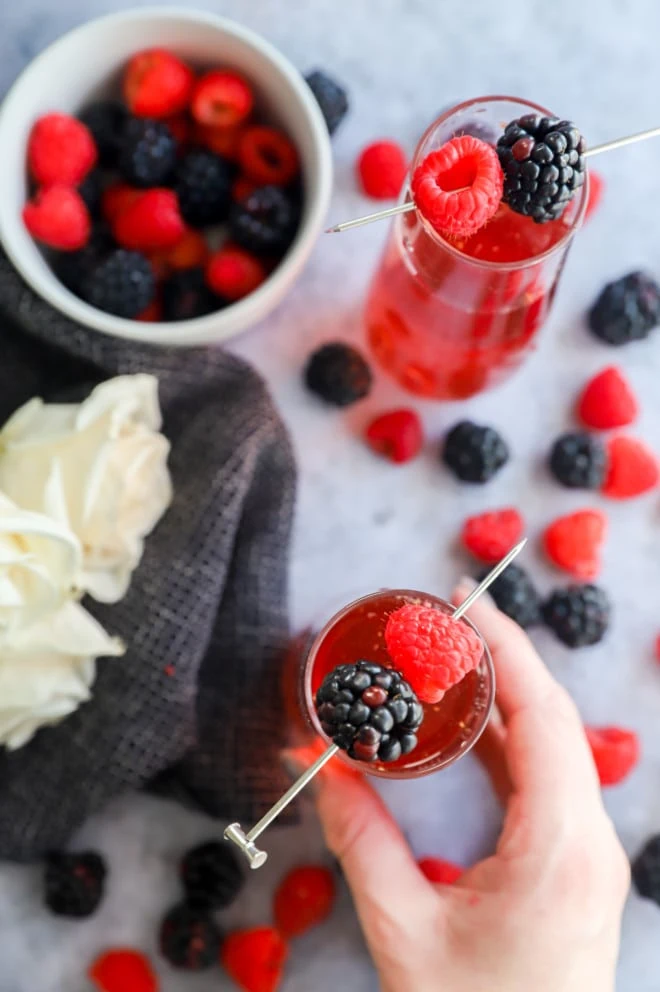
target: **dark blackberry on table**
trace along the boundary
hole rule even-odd
[[[176,166],[174,184],[174,189],[178,196],[181,214],[186,222],[195,228],[215,224],[227,219],[231,202],[231,187],[235,170],[231,163],[209,151],[196,149],[185,155]]]
[[[606,593],[599,587],[593,584],[573,585],[554,591],[542,608],[542,616],[545,623],[566,646],[576,648],[594,645],[602,640],[609,626],[611,607]]]
[[[197,267],[173,273],[164,283],[162,289],[162,304],[163,310],[162,317],[163,321],[179,321],[205,316],[226,306],[226,302],[212,292],[206,283],[203,269]]]
[[[78,187],[78,191],[86,206],[92,218],[98,218],[100,212],[101,200],[106,181],[103,172],[99,169],[92,169]]]
[[[365,660],[360,660],[355,663],[340,665],[326,676],[316,694],[315,704],[322,729],[333,742],[355,760],[367,762],[393,762],[414,749],[418,743],[416,733],[423,721],[423,708],[409,684],[395,671]]]
[[[319,105],[326,122],[329,133],[333,134],[348,112],[349,104],[346,91],[338,82],[320,70],[315,70],[304,77]]]
[[[292,193],[275,186],[265,186],[257,189],[243,201],[232,205],[229,216],[229,226],[232,240],[246,250],[258,255],[274,256],[283,254],[292,242],[298,227],[300,215],[300,201]]]
[[[142,312],[153,300],[155,293],[155,277],[149,261],[140,253],[123,249],[116,249],[100,260],[87,274],[81,284],[81,294],[86,301],[99,309],[123,318],[132,319]]]
[[[602,341],[611,345],[618,346],[646,338],[660,321],[660,286],[648,275],[638,270],[606,285],[588,314],[588,325],[593,334]]]
[[[338,407],[346,407],[366,397],[371,389],[373,378],[369,365],[358,350],[341,342],[330,342],[317,349],[309,358],[304,375],[307,388],[329,403]]]
[[[240,892],[244,882],[244,874],[240,864],[228,844],[217,841],[210,841],[194,848],[186,853],[181,863],[181,876],[189,905],[202,909],[220,909],[231,904]]]
[[[489,587],[489,591],[499,610],[508,616],[524,629],[528,628],[540,623],[541,619],[541,605],[538,593],[527,573],[523,568],[514,563],[508,566],[505,570]],[[478,577],[479,581],[486,577],[488,570],[484,570]]]
[[[217,963],[222,940],[220,931],[209,914],[186,903],[183,903],[172,908],[165,916],[162,922],[160,932],[160,948],[163,955],[172,966],[179,969],[196,972],[208,969]]]
[[[131,117],[124,127],[118,165],[122,177],[129,183],[137,187],[145,188],[166,185],[171,181],[177,159],[177,142],[166,123],[152,119]]]
[[[631,866],[632,880],[635,888],[641,897],[653,900],[660,906],[660,833],[649,838],[641,850],[634,859]]]
[[[46,859],[44,880],[45,888],[45,904],[56,915],[73,918],[83,918],[91,916],[99,906],[103,898],[107,871],[103,858],[95,852],[68,853],[64,852],[52,852]]]
[[[539,224],[556,219],[561,215],[567,204],[584,183],[586,172],[585,158],[586,144],[577,127],[572,122],[531,113],[510,122],[497,143],[497,152],[504,174],[503,200],[516,212],[531,217]]]
[[[487,426],[481,426],[469,421],[461,421],[452,428],[445,439],[442,451],[442,459],[459,479],[466,482],[482,484],[490,480],[510,458],[508,445],[494,428]]]
[[[571,432],[560,436],[555,442],[550,452],[549,466],[553,475],[561,485],[570,488],[599,489],[604,481],[606,470],[606,450],[600,439],[585,432]]]
[[[89,129],[94,139],[98,151],[100,164],[106,167],[112,167],[116,166],[122,141],[123,131],[129,117],[126,108],[118,101],[107,100],[91,104],[79,114],[79,118]]]

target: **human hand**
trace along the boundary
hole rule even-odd
[[[613,991],[622,910],[629,884],[629,864],[603,806],[596,771],[577,710],[567,693],[551,676],[524,632],[483,597],[469,613],[491,650],[497,676],[497,711],[477,749],[506,808],[504,827],[494,855],[472,867],[452,886],[432,884],[423,876],[395,821],[367,781],[340,762],[331,762],[318,779],[318,808],[328,846],[342,865],[384,992],[609,992]],[[470,590],[458,589],[454,602],[460,602]]]

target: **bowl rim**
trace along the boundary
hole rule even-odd
[[[77,323],[109,336],[151,344],[190,347],[221,342],[247,330],[264,318],[281,300],[301,271],[321,230],[329,206],[332,189],[333,165],[330,138],[325,120],[316,100],[300,72],[273,44],[251,29],[231,19],[215,13],[193,8],[157,5],[110,13],[84,22],[57,38],[23,68],[10,87],[0,105],[0,138],[7,121],[21,101],[23,91],[36,71],[59,49],[74,43],[89,31],[104,26],[149,21],[184,21],[205,25],[239,39],[265,57],[288,83],[298,100],[309,127],[316,153],[313,189],[307,189],[305,212],[296,236],[287,253],[263,284],[246,297],[206,316],[175,322],[143,323],[104,313],[75,296],[53,275],[53,281],[43,282],[15,245],[14,238],[21,223],[20,212],[16,215],[13,203],[0,202],[0,241],[8,257],[21,276],[37,294],[57,310]],[[222,328],[217,327],[224,317],[230,317]],[[26,230],[23,236],[31,241]]]

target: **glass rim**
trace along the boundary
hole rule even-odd
[[[540,254],[515,262],[501,262],[477,259],[456,248],[436,231],[426,220],[420,210],[415,210],[425,231],[436,243],[458,259],[489,271],[511,271],[526,268],[532,265],[541,264],[554,255],[567,248],[582,224],[586,210],[590,183],[588,165],[585,171],[585,181],[580,189],[581,201],[575,218],[566,234],[557,242]],[[538,112],[545,116],[556,116],[546,108],[532,101],[510,95],[493,95],[468,99],[448,109],[428,125],[417,143],[410,168],[410,176],[419,165],[420,149],[433,132],[454,115],[477,104],[491,104],[497,102],[508,102],[517,104],[521,107]],[[410,193],[409,185],[404,192],[403,203]],[[403,218],[397,218],[399,224]]]

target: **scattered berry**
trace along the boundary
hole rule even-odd
[[[308,388],[327,402],[338,407],[346,407],[367,396],[372,386],[372,372],[366,361],[358,350],[341,342],[331,342],[322,346],[311,355],[305,370],[305,381]]]
[[[126,208],[132,204],[142,195],[142,191],[126,184],[122,183],[113,183],[104,190],[101,200],[101,214],[111,226],[117,218]]]
[[[228,935],[223,944],[221,955],[221,961],[228,974],[243,992],[276,992],[280,984],[288,954],[288,948],[282,936],[273,927],[260,927],[249,930],[238,931]]]
[[[176,968],[197,972],[211,968],[217,961],[221,944],[221,934],[210,916],[206,912],[184,903],[174,907],[167,913],[162,922],[160,932],[160,946],[161,952],[168,962]]]
[[[408,171],[408,160],[405,152],[395,141],[381,140],[368,145],[361,153],[357,162],[357,173],[362,188],[365,194],[375,199],[386,199],[395,198],[399,195]]]
[[[316,694],[316,708],[323,730],[333,742],[355,760],[366,762],[394,762],[417,747],[416,733],[423,720],[423,710],[415,693],[398,672],[365,660],[361,660],[353,664],[340,665],[326,676]]]
[[[585,727],[587,737],[593,756],[601,785],[606,787],[618,784],[624,780],[638,763],[640,755],[640,746],[638,737],[635,732],[615,727]]]
[[[572,122],[532,113],[510,122],[497,143],[497,152],[504,175],[503,199],[515,212],[531,217],[538,223],[544,223],[558,218],[585,180],[586,170],[584,155],[586,144],[579,131]]]
[[[462,542],[466,549],[482,562],[494,564],[504,557],[522,537],[525,527],[523,518],[514,507],[492,511],[469,517],[464,524],[461,537]]]
[[[541,618],[540,600],[537,592],[530,578],[523,568],[516,564],[512,564],[489,586],[489,593],[500,611],[508,616],[524,629],[531,627],[539,623]],[[484,578],[487,572],[479,576],[479,581]]]
[[[427,155],[414,172],[411,186],[415,203],[424,217],[436,231],[452,236],[468,237],[473,234],[494,216],[502,199],[503,177],[497,155],[492,146],[468,134],[451,139],[439,149]]]
[[[510,454],[508,446],[495,429],[487,426],[481,426],[468,421],[461,421],[453,427],[446,437],[442,453],[443,461],[461,481],[482,484],[490,480],[508,460]]]
[[[611,608],[607,595],[602,589],[592,584],[574,585],[554,592],[542,607],[543,620],[563,643],[571,648],[576,648],[594,645],[603,639],[609,625]]]
[[[660,477],[657,460],[654,454],[642,441],[623,435],[618,435],[609,439],[607,445],[608,470],[602,490],[603,494],[613,499],[623,500],[633,498],[647,492],[657,486]]]
[[[653,900],[660,906],[660,833],[649,839],[632,863],[632,881],[640,896]]]
[[[165,279],[174,271],[181,271],[192,268],[204,266],[209,259],[210,253],[208,246],[203,236],[198,232],[192,229],[188,229],[174,247],[151,254],[149,259],[158,278]]]
[[[279,187],[270,185],[258,188],[246,199],[232,206],[229,216],[229,227],[232,240],[247,250],[259,255],[271,255],[284,252],[292,242],[297,229],[299,218],[299,208],[292,196]]]
[[[155,48],[140,52],[133,56],[128,63],[123,80],[123,91],[126,102],[131,112],[140,117],[163,118],[185,111],[191,98],[194,84],[194,76],[192,70],[173,54],[167,50]]]
[[[179,198],[181,212],[185,222],[194,227],[207,226],[225,220],[228,214],[231,200],[232,167],[227,161],[209,151],[196,149],[183,157],[177,166],[174,188]]]
[[[349,105],[346,92],[337,82],[322,71],[317,70],[308,74],[305,78],[319,105],[326,122],[330,135],[334,133],[348,111]]]
[[[560,436],[553,445],[550,455],[549,464],[551,472],[560,484],[569,488],[599,489],[604,480],[606,471],[606,449],[599,439],[584,432],[572,432]]]
[[[90,237],[91,225],[89,213],[83,199],[77,191],[66,186],[55,185],[38,191],[33,199],[24,206],[22,214],[26,228],[35,239],[51,247],[64,251],[77,251],[85,245]]]
[[[252,90],[244,78],[236,73],[228,71],[211,71],[202,76],[195,85],[191,105],[192,114],[196,121],[205,126],[216,128],[237,126],[247,119],[252,110],[254,100]]]
[[[427,857],[418,861],[418,865],[421,871],[430,882],[450,885],[455,883],[464,873],[464,869],[460,866],[448,861],[434,857]]]
[[[105,185],[105,177],[100,169],[95,168],[91,170],[78,186],[78,192],[84,203],[91,217],[98,218],[100,213],[102,197]]]
[[[267,277],[267,272],[263,264],[259,259],[240,248],[227,245],[214,254],[210,259],[206,268],[206,277],[208,284],[213,291],[227,300],[234,301],[245,297],[263,283]]]
[[[97,148],[100,164],[106,167],[113,167],[117,165],[119,151],[121,146],[124,128],[128,119],[128,114],[124,106],[117,101],[105,100],[90,105],[79,114],[79,119],[88,129],[91,134]]]
[[[336,898],[336,886],[333,874],[326,866],[306,865],[293,869],[283,880],[275,892],[274,901],[274,917],[277,928],[285,939],[290,939],[301,935],[321,923],[329,916]]]
[[[660,320],[660,288],[651,277],[641,272],[633,272],[605,286],[588,315],[588,324],[594,335],[606,343],[617,346],[646,338]]]
[[[170,179],[177,160],[177,143],[170,129],[164,122],[145,118],[131,118],[125,126],[119,157],[119,169],[125,181],[135,186],[145,188],[163,185]]]
[[[58,113],[51,113],[41,117],[34,125],[29,138],[27,152],[29,170],[34,180],[43,186],[62,185],[77,186],[97,162],[97,151],[91,133],[82,122],[66,114]]]
[[[213,128],[195,124],[193,128],[193,142],[198,145],[229,161],[237,161],[240,140],[243,130],[242,126]]]
[[[585,212],[585,222],[596,212],[602,200],[605,186],[605,182],[601,174],[589,168],[589,187],[587,204]]]
[[[212,293],[206,284],[204,270],[200,268],[192,268],[172,274],[164,283],[162,289],[163,321],[182,321],[202,317],[222,308],[224,302]]]
[[[544,536],[544,546],[547,554],[552,562],[575,577],[582,580],[591,580],[597,576],[601,568],[600,547],[606,535],[607,523],[605,515],[598,510],[588,509],[575,512],[557,519],[546,529]]]
[[[223,908],[231,904],[240,892],[244,882],[244,875],[238,860],[231,849],[226,843],[212,841],[197,846],[186,853],[181,863],[180,871],[188,903],[199,909],[215,910]]]
[[[376,417],[369,425],[366,432],[366,440],[372,450],[393,462],[399,464],[405,463],[416,457],[422,449],[424,439],[423,430],[420,418],[416,411],[408,409],[399,409]]]
[[[81,288],[81,294],[87,302],[101,310],[128,319],[136,318],[152,301],[155,293],[155,281],[152,269],[147,259],[142,255],[136,252],[119,249],[111,252],[99,261],[84,278]]]
[[[407,604],[397,610],[389,616],[385,630],[385,643],[396,668],[408,680],[422,702],[433,704],[439,702],[447,690],[462,680],[464,676],[477,667],[483,655],[483,644],[474,629],[461,620],[456,620],[439,610],[419,604]]]
[[[117,215],[112,227],[114,236],[119,245],[125,248],[147,252],[174,247],[185,233],[185,225],[180,213],[177,195],[170,189],[154,187],[145,191]]]
[[[93,852],[72,853],[54,852],[48,856],[45,868],[45,904],[56,915],[73,918],[83,918],[91,916],[97,909],[103,899],[107,869],[101,856]]]
[[[578,402],[578,415],[585,425],[593,428],[606,430],[630,425],[638,416],[638,404],[632,389],[620,370],[614,366],[609,366],[600,372],[587,383]]]
[[[297,149],[284,133],[274,128],[265,126],[254,126],[245,130],[239,139],[238,160],[245,174],[255,182],[262,185],[286,185],[294,179],[300,169]]]
[[[156,976],[149,961],[141,952],[124,947],[103,952],[93,963],[88,970],[88,976],[100,992],[158,992],[159,986]]]

